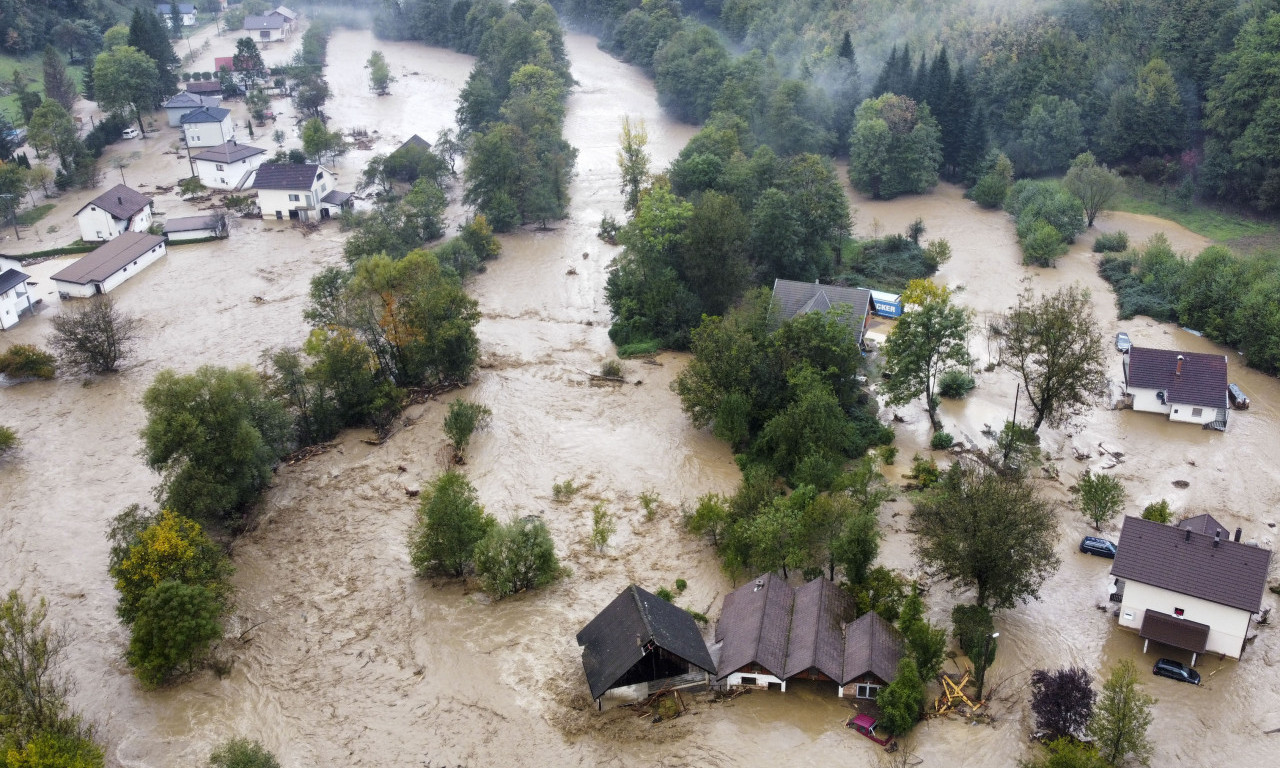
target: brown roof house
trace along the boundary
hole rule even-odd
[[[582,662],[592,695],[598,704],[608,690],[636,685],[656,683],[662,687],[706,686],[715,667],[703,638],[692,616],[684,610],[634,585],[630,585],[576,635],[577,642],[582,648]]]
[[[800,315],[812,312],[837,312],[844,324],[854,333],[859,344],[863,342],[870,316],[874,311],[871,293],[868,289],[845,287],[780,279],[776,279],[773,291],[773,301],[778,310],[778,322],[784,322]]]
[[[1134,410],[1167,414],[1171,421],[1188,422],[1225,430],[1229,408],[1227,400],[1227,360],[1223,355],[1139,347],[1131,347],[1125,354],[1123,360],[1126,394]]]
[[[1144,652],[1151,641],[1191,653],[1192,665],[1200,653],[1213,653],[1240,658],[1253,615],[1261,611],[1272,551],[1239,542],[1241,530],[1236,528],[1235,536],[1208,514],[1194,517],[1172,526],[1131,516],[1124,520],[1111,573],[1116,578],[1113,599],[1120,600],[1119,626],[1137,630],[1144,641]]]
[[[107,293],[167,253],[164,238],[156,235],[129,231],[104,244],[53,275],[52,280],[62,296],[87,298],[97,294]]]
[[[124,231],[145,232],[153,221],[153,211],[151,198],[122,184],[117,184],[82,207],[76,214],[82,238],[85,242],[95,242],[111,240]]]
[[[896,629],[873,611],[850,621],[855,611],[849,598],[835,583],[819,578],[795,589],[771,572],[736,590],[725,597],[715,639],[719,653],[716,677],[730,687],[777,688],[785,692],[788,680],[803,679],[835,683],[839,697],[849,694],[859,698],[874,698],[882,687],[893,681],[902,651],[902,640]]]

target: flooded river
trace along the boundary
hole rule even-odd
[[[707,491],[732,491],[739,475],[726,446],[688,426],[668,385],[685,361],[677,354],[625,365],[626,386],[592,387],[585,376],[611,354],[603,292],[607,262],[618,252],[593,236],[603,213],[621,213],[615,155],[622,114],[646,120],[655,168],[670,162],[694,131],[663,116],[644,75],[600,52],[588,36],[566,38],[577,86],[568,103],[565,138],[579,150],[571,217],[552,230],[504,236],[504,255],[471,283],[481,306],[481,368],[465,396],[493,409],[492,425],[473,439],[466,469],[488,511],[501,519],[536,513],[548,523],[570,576],[545,591],[492,604],[459,586],[418,581],[405,550],[418,490],[441,469],[443,402],[412,407],[405,430],[376,448],[348,433],[331,452],[281,470],[263,501],[258,526],[235,544],[237,608],[219,652],[232,666],[224,679],[207,672],[163,692],[142,692],[121,659],[127,636],[114,617],[115,594],[106,576],[106,522],[127,504],[147,501],[156,479],[138,457],[142,393],[159,369],[257,363],[262,350],[304,339],[303,311],[310,275],[341,260],[341,236],[332,224],[308,237],[275,222],[239,220],[229,242],[179,247],[115,293],[121,306],[145,318],[141,352],[125,373],[84,386],[71,378],[0,389],[0,404],[24,445],[1,465],[0,586],[47,594],[54,618],[71,629],[76,706],[101,727],[113,765],[170,767],[200,764],[214,744],[234,735],[260,739],[288,766],[558,765],[676,766],[875,765],[875,746],[840,726],[848,705],[809,687],[694,708],[697,715],[654,726],[619,708],[597,714],[587,693],[573,634],[631,581],[652,589],[689,581],[679,603],[714,616],[730,584],[705,545],[681,532],[679,508]],[[1225,435],[1162,422],[1156,415],[1098,410],[1069,432],[1045,433],[1062,478],[1047,489],[1059,501],[1083,467],[1062,445],[1116,445],[1127,454],[1115,473],[1131,487],[1130,512],[1163,495],[1182,513],[1206,511],[1267,541],[1280,480],[1275,381],[1241,368],[1233,354],[1231,375],[1254,397],[1254,410],[1235,414]],[[1096,671],[1141,649],[1094,605],[1105,599],[1107,562],[1074,552],[1084,519],[1063,507],[1062,570],[1045,587],[1043,600],[1002,616],[994,728],[935,719],[912,738],[928,765],[1012,766],[1026,751],[1026,676],[1033,667],[1077,663]],[[940,274],[983,319],[1010,306],[1025,277],[1040,290],[1076,281],[1092,289],[1106,334],[1123,327],[1138,343],[1210,350],[1205,341],[1144,319],[1119,325],[1084,238],[1054,271],[1022,268],[1007,216],[981,211],[947,186],[934,195],[882,203],[855,199],[859,232],[898,231],[920,215],[932,236],[949,238],[955,256]],[[331,125],[375,129],[373,145],[339,162],[340,186],[348,190],[367,156],[448,127],[471,60],[450,51],[375,41],[367,32],[338,31],[330,43]],[[1268,765],[1265,729],[1280,727],[1275,679],[1280,641],[1265,627],[1242,663],[1203,661],[1210,684],[1187,691],[1155,678],[1157,764],[1209,765],[1229,739],[1235,765]],[[979,439],[983,423],[999,424],[1012,406],[1013,380],[1000,371],[978,374],[979,387],[968,400],[942,409],[949,430]],[[113,151],[133,163],[124,173],[178,178],[185,163],[162,137]],[[884,509],[886,564],[913,571],[902,500]],[[1155,220],[1109,214],[1099,227],[1127,229],[1135,241],[1157,226],[1180,248],[1199,250],[1201,240]],[[359,65],[375,47],[384,51],[399,81],[388,98],[370,95]],[[928,440],[923,412],[909,405],[898,428],[903,463]],[[590,546],[591,507],[600,500],[615,514],[619,529],[603,555]],[[5,344],[44,340],[51,310],[3,335]],[[938,585],[930,594],[934,621],[943,621],[956,597]],[[47,279],[65,260],[35,266],[37,293],[56,306]],[[569,503],[553,502],[551,484],[571,478],[585,488]],[[41,237],[70,240],[64,205]],[[656,490],[663,502],[648,521],[637,497]],[[175,214],[193,206],[161,193],[157,207]]]

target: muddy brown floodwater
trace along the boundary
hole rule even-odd
[[[668,386],[687,358],[676,354],[625,364],[626,386],[592,387],[585,376],[612,354],[603,286],[614,249],[593,237],[602,214],[622,212],[614,155],[622,115],[646,120],[655,168],[672,160],[694,131],[665,118],[644,75],[598,51],[592,38],[570,34],[566,41],[578,85],[569,100],[564,136],[580,151],[570,218],[552,229],[505,236],[503,255],[470,285],[482,308],[480,371],[463,395],[493,409],[492,425],[473,439],[466,469],[488,511],[502,519],[536,513],[548,523],[569,576],[546,591],[493,604],[460,586],[415,580],[405,551],[418,489],[441,469],[443,401],[412,407],[402,432],[376,448],[350,432],[328,453],[280,471],[261,504],[259,522],[235,546],[237,602],[220,654],[233,663],[225,679],[206,672],[163,692],[142,692],[121,660],[126,634],[115,621],[103,530],[121,507],[148,499],[155,480],[138,457],[142,393],[159,369],[256,363],[265,348],[302,342],[308,280],[319,268],[341,262],[341,236],[331,224],[309,237],[274,222],[239,220],[229,242],[181,247],[115,292],[122,307],[145,318],[142,350],[128,371],[84,386],[71,378],[0,389],[0,406],[25,442],[0,468],[0,586],[48,595],[54,618],[71,629],[76,706],[101,727],[113,765],[162,767],[199,765],[214,744],[234,735],[260,739],[290,768],[319,765],[875,765],[875,746],[841,726],[849,707],[825,691],[798,685],[785,695],[750,695],[724,705],[697,704],[694,716],[654,726],[622,709],[594,711],[572,635],[630,581],[654,590],[684,577],[690,587],[677,601],[714,617],[730,585],[707,546],[681,532],[679,508],[708,491],[730,492],[739,474],[725,446],[689,426]],[[1062,480],[1045,484],[1056,500],[1084,467],[1063,445],[1116,444],[1127,456],[1114,471],[1130,488],[1129,512],[1163,496],[1181,512],[1207,511],[1269,544],[1280,462],[1275,441],[1280,385],[1242,367],[1232,354],[1231,375],[1255,398],[1253,411],[1234,414],[1227,434],[1205,432],[1128,411],[1095,410],[1070,430],[1045,433]],[[1027,750],[1026,678],[1032,667],[1078,663],[1096,672],[1141,648],[1095,605],[1105,600],[1107,562],[1073,551],[1085,523],[1063,507],[1062,570],[1046,584],[1041,601],[1002,615],[993,727],[930,720],[912,738],[928,765],[1012,766]],[[1008,218],[979,210],[948,186],[933,195],[878,204],[854,197],[860,231],[898,231],[918,215],[955,253],[940,275],[982,319],[1007,308],[1026,278],[1039,290],[1077,281],[1092,290],[1106,333],[1124,327],[1138,343],[1213,350],[1204,340],[1143,319],[1119,325],[1084,238],[1054,271],[1022,268]],[[345,189],[370,153],[389,151],[414,132],[430,139],[448,125],[471,60],[450,51],[376,41],[366,32],[339,31],[330,44],[333,125],[374,129],[372,145],[338,164]],[[1269,765],[1266,729],[1280,727],[1275,667],[1280,651],[1273,629],[1263,628],[1241,663],[1203,661],[1209,684],[1191,691],[1154,678],[1156,764],[1211,765],[1229,742],[1234,765]],[[1001,370],[978,374],[980,386],[966,401],[943,406],[948,429],[981,443],[982,424],[999,425],[1012,405],[1013,381]],[[111,150],[132,163],[126,171],[170,185],[186,162],[158,139]],[[884,563],[914,572],[902,500],[885,506]],[[49,309],[6,334],[6,343],[43,342],[57,303],[46,278],[65,263],[59,259],[33,268]],[[359,66],[374,47],[383,50],[400,80],[388,98],[369,95]],[[1099,228],[1168,232],[1177,247],[1196,251],[1204,241],[1159,220],[1110,214]],[[897,427],[904,463],[928,441],[921,408],[907,406]],[[620,525],[605,554],[590,547],[591,506],[604,501]],[[53,214],[47,240],[69,240],[70,213],[83,202],[74,197]],[[938,584],[929,596],[934,620],[943,623],[957,597]],[[571,478],[585,488],[568,504],[552,501],[551,484]],[[644,491],[657,491],[663,503],[650,521],[638,501]],[[192,207],[167,193],[157,203],[172,215]]]

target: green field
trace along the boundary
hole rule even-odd
[[[1111,205],[1114,210],[1154,216],[1174,221],[1192,231],[1216,242],[1225,243],[1244,239],[1257,240],[1266,240],[1280,235],[1280,230],[1276,223],[1254,218],[1244,213],[1225,210],[1198,203],[1185,207],[1173,198],[1172,191],[1134,179],[1127,179],[1125,192]]]
[[[0,82],[8,91],[15,70],[21,71],[28,81],[27,90],[43,92],[43,53],[38,52],[19,58],[8,56],[0,56]],[[0,112],[15,125],[22,125],[21,115],[16,95],[10,94],[0,97]],[[78,84],[82,82],[83,66],[76,65],[66,68]]]

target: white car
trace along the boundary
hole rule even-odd
[[[124,129],[121,135],[121,139],[133,139],[139,137],[139,130],[133,126],[128,128]]]

